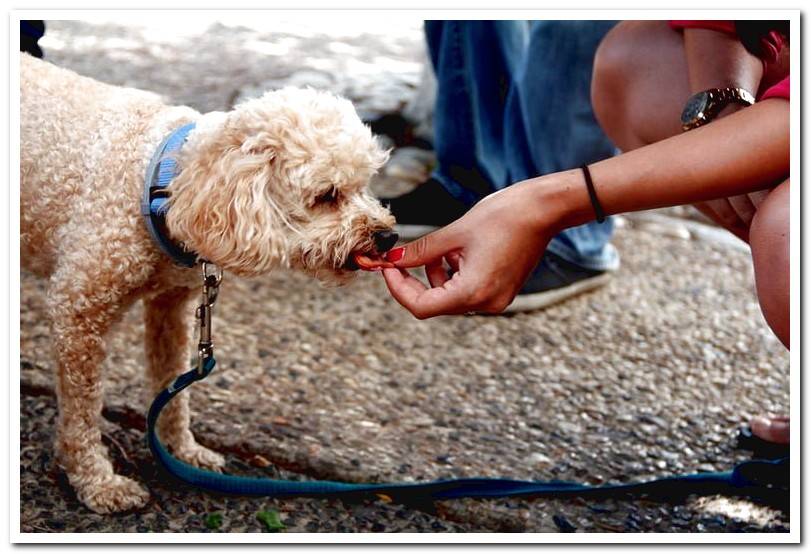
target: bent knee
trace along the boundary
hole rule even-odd
[[[623,98],[630,80],[628,74],[633,66],[631,60],[632,41],[629,37],[633,32],[633,22],[623,21],[610,30],[602,40],[595,54],[591,87],[591,99],[596,118],[606,132],[610,137],[615,131],[615,127],[621,123],[617,108],[623,105]]]
[[[622,91],[613,85],[621,85],[630,81],[630,74],[634,71],[635,61],[639,59],[639,49],[644,35],[642,27],[652,22],[628,21],[622,21],[612,28],[605,36],[600,43],[595,54],[594,63],[594,77],[592,81],[592,93],[615,94]]]
[[[785,345],[789,347],[790,277],[790,230],[789,181],[785,182],[773,190],[758,208],[749,230],[758,299],[766,321]]]
[[[643,57],[650,54],[650,47],[655,41],[654,34],[662,32],[662,21],[623,21],[610,30],[600,44],[595,55],[591,91],[592,103],[596,118],[608,136],[619,146],[624,149],[631,149],[628,131],[632,124],[632,110],[629,105],[632,92],[646,76],[640,74],[640,68],[645,65],[640,63]]]
[[[665,21],[627,21],[619,24],[606,35],[596,53],[592,85],[592,102],[596,117],[605,132],[619,148],[626,151],[666,138],[681,131],[679,116],[689,93],[688,74],[682,36],[672,30]]]

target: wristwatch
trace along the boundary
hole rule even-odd
[[[754,104],[755,100],[752,94],[742,88],[728,87],[709,89],[698,93],[690,97],[683,110],[681,116],[682,130],[686,131],[708,123],[714,119],[722,109],[733,102],[747,106]]]

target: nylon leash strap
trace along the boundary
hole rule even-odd
[[[206,378],[216,366],[211,337],[211,309],[216,299],[222,274],[219,269],[210,270],[212,264],[202,263],[203,283],[202,302],[196,313],[200,336],[197,365],[178,377],[154,398],[147,415],[147,439],[151,451],[168,473],[189,484],[215,493],[272,497],[315,496],[385,495],[400,501],[431,499],[526,497],[617,497],[625,495],[642,496],[654,499],[672,500],[694,495],[728,494],[758,498],[770,498],[788,494],[789,478],[789,457],[773,460],[752,460],[739,463],[730,471],[669,476],[636,483],[591,485],[559,480],[533,481],[502,478],[463,478],[414,483],[351,483],[332,481],[297,481],[228,475],[195,467],[172,456],[158,438],[157,425],[161,412],[172,399],[189,386]]]

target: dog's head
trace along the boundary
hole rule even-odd
[[[381,253],[392,247],[396,237],[393,233],[394,218],[370,193],[367,186],[372,176],[389,158],[357,115],[351,103],[332,94],[308,89],[284,88],[242,103],[229,113],[203,115],[180,155],[181,172],[171,185],[171,202],[166,221],[170,234],[203,257],[238,275],[257,275],[277,267],[299,268],[325,281],[339,281],[349,273],[353,252]]]

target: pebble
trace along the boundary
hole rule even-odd
[[[547,456],[541,453],[537,452],[527,457],[526,460],[527,465],[531,467],[543,466],[551,464],[552,460]]]

